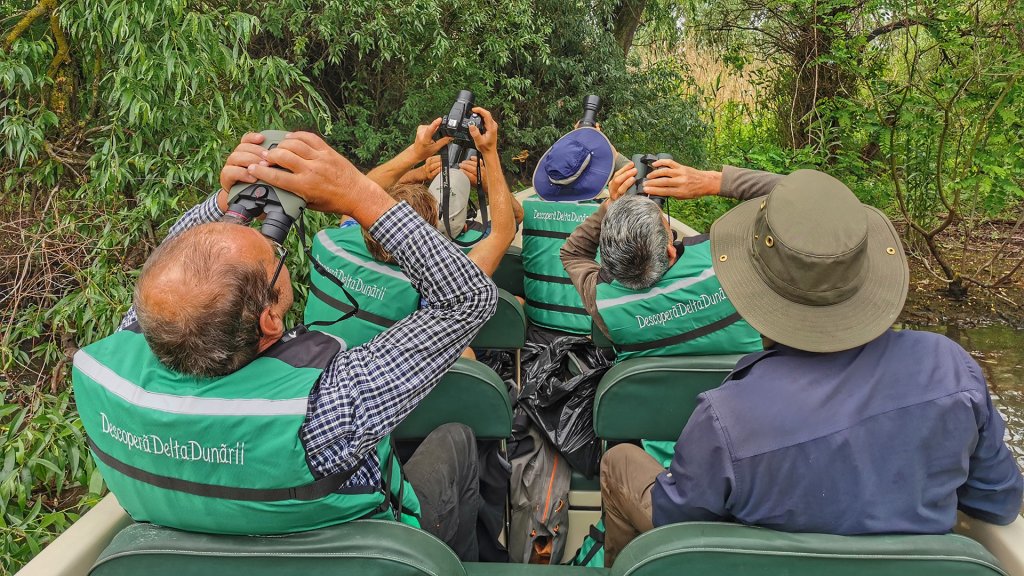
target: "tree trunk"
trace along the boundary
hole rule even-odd
[[[613,25],[613,35],[617,43],[623,51],[624,56],[628,56],[628,53],[632,46],[636,31],[641,23],[644,9],[648,0],[622,0],[615,9]]]
[[[802,27],[792,55],[793,75],[787,95],[788,101],[781,102],[780,119],[786,141],[795,149],[810,145],[828,145],[828,134],[834,126],[834,119],[827,125],[817,127],[821,130],[813,135],[811,128],[819,119],[816,114],[816,109],[822,101],[836,97],[850,79],[848,73],[834,63],[822,61],[832,51],[834,38],[816,27],[812,16]]]

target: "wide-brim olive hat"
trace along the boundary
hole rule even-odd
[[[904,304],[909,287],[909,271],[903,248],[895,228],[881,211],[862,204],[848,188],[830,175],[811,170],[801,170],[782,178],[769,195],[744,202],[717,220],[710,229],[714,270],[725,292],[741,316],[763,336],[787,346],[811,352],[831,352],[850,349],[872,341],[894,324]]]

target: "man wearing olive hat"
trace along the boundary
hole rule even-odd
[[[908,293],[908,267],[898,234],[883,212],[861,204],[848,188],[827,174],[803,169],[781,179],[769,194],[738,205],[711,226],[714,272],[736,309],[765,339],[766,351],[745,356],[719,388],[703,393],[678,442],[668,471],[634,445],[617,445],[603,457],[601,477],[606,529],[606,565],[611,565],[621,548],[639,533],[661,525],[685,521],[731,521],[786,531],[841,534],[913,533],[938,535],[953,530],[957,509],[989,523],[1008,524],[1019,516],[1024,480],[1004,442],[1004,422],[992,404],[982,372],[966,351],[940,334],[892,329]]]

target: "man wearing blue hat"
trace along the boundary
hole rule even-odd
[[[532,323],[548,329],[577,334],[590,334],[591,320],[562,265],[557,254],[565,241],[577,226],[597,210],[598,203],[591,201],[604,190],[614,170],[617,160],[617,154],[606,136],[595,128],[586,127],[574,130],[557,141],[541,158],[533,176],[533,186],[540,199],[530,199],[523,202],[524,215],[522,247],[526,312]]]

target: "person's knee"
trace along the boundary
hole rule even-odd
[[[636,446],[629,444],[619,444],[608,450],[603,456],[601,462],[601,476],[611,475],[620,470],[621,470],[629,456],[632,449],[636,449]]]
[[[620,487],[624,484],[624,479],[630,472],[630,462],[635,456],[637,451],[643,453],[643,449],[631,444],[620,444],[613,447],[606,452],[601,460],[600,481],[602,491],[606,491],[614,485]]]
[[[455,448],[456,452],[466,454],[471,452],[475,457],[476,451],[476,439],[473,430],[467,425],[460,423],[447,423],[436,428],[432,434],[438,434],[449,438]]]

